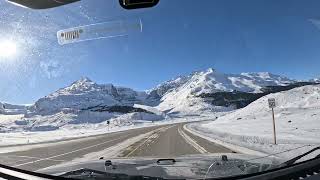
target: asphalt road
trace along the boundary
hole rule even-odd
[[[19,146],[18,151],[0,154],[0,158],[1,164],[3,164],[19,168],[34,171],[58,164],[65,163],[81,158],[85,157],[89,154],[101,152],[97,154],[106,158],[119,157],[134,157],[149,156],[165,158],[191,154],[220,153],[228,153],[232,151],[216,144],[210,142],[204,139],[194,135],[184,130],[182,126],[186,123],[177,124],[160,126],[135,129],[126,131],[106,134],[97,136],[78,139],[54,143],[50,143],[38,145],[29,145],[27,149],[23,146]],[[118,153],[111,156],[107,152],[110,148],[116,150]]]

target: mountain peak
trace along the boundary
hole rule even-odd
[[[77,82],[80,83],[93,83],[93,82],[90,78],[83,76],[85,77],[82,77],[78,80],[74,82],[77,83]]]
[[[90,79],[87,77],[81,77],[79,80],[75,81],[70,85],[64,88],[62,88],[60,89],[51,95],[56,96],[58,94],[74,94],[83,93],[91,91],[93,91],[98,88],[98,85]]]
[[[215,71],[216,70],[212,68],[208,68],[207,71],[208,72],[210,73]]]
[[[72,83],[69,87],[73,87],[75,88],[82,87],[86,87],[91,86],[97,84],[90,79],[91,78],[85,77],[81,77],[80,79]]]

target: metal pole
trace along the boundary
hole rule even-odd
[[[273,128],[274,142],[275,146],[277,144],[276,139],[276,134],[275,121],[274,113],[274,109],[272,107],[272,112],[273,124]]]

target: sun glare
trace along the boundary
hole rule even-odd
[[[0,57],[6,57],[6,58],[14,56],[17,52],[17,48],[15,43],[13,41],[9,41],[7,40],[5,41],[0,41]]]

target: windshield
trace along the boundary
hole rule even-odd
[[[0,159],[2,164],[33,171],[82,163],[103,159],[126,158],[128,163],[131,159],[148,158],[172,158],[189,158],[186,162],[192,162],[194,157],[210,160],[204,163],[198,178],[204,178],[203,174],[214,177],[243,174],[270,169],[319,145],[320,141],[320,72],[320,20],[320,1],[271,0],[267,1],[247,0],[237,1],[211,0],[206,2],[161,0],[157,5],[151,8],[128,10],[121,7],[118,0],[81,0],[81,1],[58,7],[38,10],[20,7],[6,1],[0,1]],[[237,166],[236,170],[211,168],[225,154],[232,164]],[[266,167],[252,171],[239,166],[255,162]],[[198,175],[191,168],[191,163],[181,176]],[[316,151],[301,161],[309,159],[320,153]],[[167,174],[173,171],[166,169]]]

